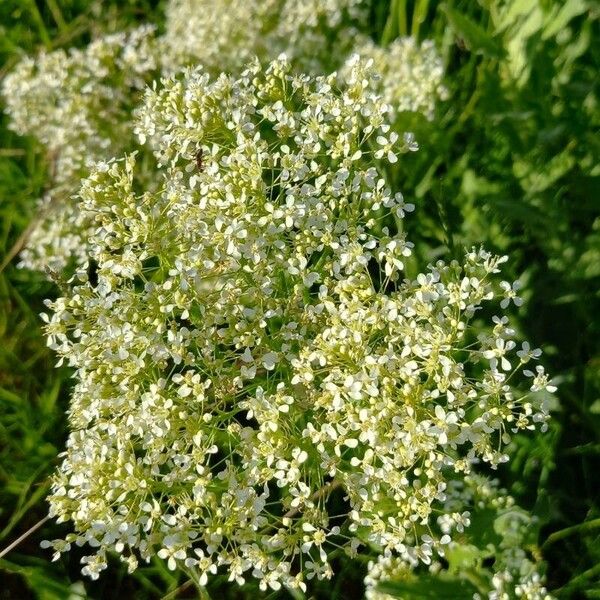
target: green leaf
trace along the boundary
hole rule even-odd
[[[404,36],[408,35],[407,6],[407,0],[399,0],[397,8],[397,15],[398,31],[400,36]]]
[[[85,593],[80,586],[72,585],[64,578],[58,578],[56,574],[43,567],[31,566],[24,566],[5,560],[0,560],[0,570],[14,574],[20,575],[29,588],[35,593],[35,597],[40,600],[71,600],[82,599],[86,597]]]
[[[504,56],[504,50],[493,37],[489,34],[478,24],[463,14],[445,5],[441,8],[445,13],[448,19],[450,25],[456,34],[460,36],[471,51],[477,54],[482,54],[487,57],[500,58]]]
[[[412,27],[411,34],[416,38],[418,38],[420,27],[425,21],[428,12],[429,4],[429,0],[417,0],[414,7],[412,23]]]
[[[471,598],[478,590],[468,582],[456,578],[438,577],[427,574],[421,574],[408,581],[389,581],[380,583],[376,590],[404,600],[456,600],[460,598]]]
[[[483,551],[479,548],[471,544],[453,544],[444,551],[449,564],[449,572],[459,574],[467,570],[480,567],[482,559],[488,556],[490,552]]]
[[[536,3],[531,0],[514,0],[513,2],[509,3],[507,9],[500,17],[496,25],[497,31],[501,31],[512,26],[518,21],[524,17],[528,16],[534,9],[537,9]]]
[[[600,413],[600,399],[598,399],[593,402],[589,408],[590,413],[594,415],[599,415]]]
[[[485,548],[489,545],[497,546],[501,543],[501,538],[495,529],[494,524],[496,518],[498,514],[496,510],[489,508],[484,508],[473,512],[470,526],[466,534],[466,538],[473,544],[480,548]]]
[[[384,47],[391,42],[397,36],[398,28],[398,20],[400,0],[392,0],[388,17],[385,24],[381,39],[381,43]]]
[[[574,157],[568,149],[555,156],[543,166],[532,164],[524,160],[515,160],[513,167],[515,176],[519,179],[523,190],[529,195],[537,194],[546,190],[557,183],[565,174],[575,166],[576,162]]]
[[[552,15],[545,24],[544,30],[542,35],[542,39],[546,40],[554,36],[568,26],[569,22],[574,18],[580,15],[588,9],[587,3],[582,0],[566,0],[554,18]]]

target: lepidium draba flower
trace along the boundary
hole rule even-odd
[[[535,544],[539,524],[535,518],[515,504],[514,499],[494,481],[472,473],[463,479],[449,482],[442,512],[437,521],[438,528],[448,537],[444,541],[444,561],[434,560],[428,565],[412,563],[394,555],[382,555],[370,562],[365,582],[367,600],[393,600],[397,595],[386,593],[385,584],[425,595],[438,593],[441,588],[454,597],[496,600],[552,600],[545,586],[544,565]]]
[[[171,0],[166,7],[166,30],[162,40],[165,53],[164,61],[166,72],[190,63],[202,65],[209,72],[225,72],[238,74],[246,62],[255,57],[265,60],[274,59],[284,51],[297,68],[314,73],[326,73],[338,67],[352,48],[359,31],[367,28],[370,0],[247,0],[243,2],[228,0]]]
[[[105,159],[125,149],[132,140],[131,112],[136,98],[159,68],[154,27],[142,26],[132,31],[107,35],[91,42],[85,49],[58,50],[22,59],[6,77],[1,88],[10,120],[9,127],[20,134],[33,136],[44,146],[49,159],[50,169],[47,194],[41,199],[36,222],[21,258],[21,266],[41,270],[47,267],[61,271],[73,260],[81,265],[85,260],[90,225],[79,212],[77,202],[70,197],[77,191],[80,179],[89,173],[89,168],[98,160]]]
[[[483,304],[499,302],[504,295],[496,276],[504,259],[475,248],[461,262],[436,262],[414,280],[402,279],[403,263],[412,247],[397,227],[408,208],[400,192],[390,189],[383,174],[391,155],[409,151],[401,137],[377,160],[378,137],[388,136],[387,106],[372,89],[372,74],[357,62],[341,90],[335,78],[295,75],[289,62],[282,57],[265,67],[253,62],[239,77],[222,75],[214,80],[201,69],[190,69],[148,91],[138,116],[137,133],[157,154],[159,190],[139,191],[134,157],[100,164],[83,184],[80,194],[83,209],[95,226],[90,253],[98,268],[93,282],[81,268],[64,296],[48,304],[47,331],[50,345],[76,372],[70,415],[71,434],[50,497],[52,516],[71,522],[75,531],[53,545],[58,553],[69,543],[90,544],[94,553],[85,559],[84,572],[96,578],[111,550],[131,567],[158,554],[172,568],[195,568],[203,582],[222,568],[238,583],[255,576],[263,589],[306,588],[306,579],[331,577],[330,550],[342,547],[352,556],[366,546],[411,562],[430,563],[453,538],[438,525],[451,482],[469,472],[475,459],[494,466],[508,459],[503,450],[512,433],[547,419],[543,392],[518,389],[521,359],[507,350],[513,371],[501,370],[488,354],[502,338],[506,350],[513,332],[504,325],[478,341],[469,324]]]
[[[377,88],[384,100],[391,106],[393,116],[408,111],[422,114],[429,120],[433,119],[435,107],[438,101],[446,99],[449,93],[443,83],[444,67],[433,41],[426,40],[419,44],[413,37],[397,38],[386,47],[379,46],[369,39],[363,38],[353,51],[361,60],[371,65],[379,74]],[[357,59],[353,57],[341,71],[342,78]]]

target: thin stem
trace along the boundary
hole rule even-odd
[[[54,20],[57,25],[60,32],[63,33],[67,31],[67,26],[62,14],[59,6],[56,0],[46,0],[46,4],[48,8],[51,13]]]
[[[170,600],[176,597],[179,593],[184,591],[194,584],[193,579],[189,579],[180,586],[174,590],[161,597],[161,600]]]
[[[51,46],[51,41],[50,36],[44,22],[44,20],[35,1],[36,0],[28,0],[27,5],[28,5],[30,14],[38,29],[40,38],[47,49]]]
[[[578,533],[587,533],[596,529],[600,528],[600,518],[596,518],[579,524],[577,525],[560,530],[551,534],[541,546],[542,550],[544,550],[549,546],[565,538]]]
[[[47,515],[35,524],[3,550],[0,553],[0,558],[2,558],[43,525],[43,524],[51,518]]]
[[[27,243],[31,234],[35,229],[39,223],[50,211],[56,200],[56,196],[52,196],[47,205],[37,214],[18,238],[4,258],[0,266],[0,272],[1,274],[15,256],[19,253]],[[56,156],[50,155],[50,174],[48,182],[43,195],[50,189],[56,175]]]
[[[554,594],[563,596],[563,594],[574,591],[586,585],[587,581],[593,577],[600,574],[600,563],[585,571],[579,575],[575,577],[567,584],[561,588],[552,591]],[[564,597],[567,598],[566,594]]]
[[[325,496],[332,491],[337,488],[341,486],[341,481],[335,480],[325,485],[310,496],[310,501],[318,500]],[[284,514],[284,518],[291,518],[301,511],[300,507],[296,507],[291,509]]]

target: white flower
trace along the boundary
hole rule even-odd
[[[403,135],[403,138],[406,149],[412,152],[418,151],[419,146],[415,139],[413,132],[405,132]]]
[[[556,386],[551,384],[543,366],[541,365],[536,365],[535,369],[535,373],[529,370],[524,370],[523,372],[526,377],[532,377],[533,381],[532,385],[530,389],[534,392],[545,390],[549,392],[549,393],[553,393],[557,390]]]
[[[378,136],[376,140],[379,145],[383,146],[383,147],[375,151],[374,157],[380,159],[385,156],[390,163],[395,163],[398,159],[396,155],[393,150],[394,146],[398,139],[398,134],[395,132],[391,132],[388,137],[382,135]]]
[[[432,40],[426,40],[419,44],[413,37],[397,38],[386,47],[378,46],[369,39],[361,38],[357,45],[356,54],[349,59],[341,71],[342,77],[347,77],[347,71],[358,62],[362,62],[380,74],[379,80],[376,84],[385,102],[390,106],[393,117],[405,111],[421,113],[429,120],[433,119],[437,101],[446,99],[449,93],[442,83],[444,72],[442,61]],[[411,134],[405,134],[406,150],[415,151],[419,148]]]
[[[517,351],[517,355],[521,360],[522,363],[526,363],[532,359],[536,360],[543,354],[540,348],[531,349],[530,345],[527,341],[523,341],[521,350]]]
[[[473,557],[494,556],[493,565],[478,569],[478,584],[492,590],[488,597],[497,599],[524,598],[531,600],[551,600],[544,586],[542,566],[537,558],[527,551],[528,541],[527,534],[532,524],[532,517],[516,505],[511,497],[494,482],[472,473],[460,481],[454,480],[450,484],[444,506],[444,514],[437,518],[442,531],[451,531],[456,525],[456,530],[461,532],[460,543],[454,541],[447,533],[438,540],[429,534],[421,536],[422,543],[417,552],[423,556],[426,564],[433,557],[432,550],[454,552],[468,547]],[[380,584],[386,582],[392,584],[418,578],[425,573],[430,577],[432,587],[449,575],[448,568],[439,562],[433,562],[427,571],[415,562],[415,555],[406,549],[397,554],[383,553],[374,560],[369,562],[365,579],[365,597],[369,600],[391,600],[392,596],[379,590]],[[493,523],[494,529],[501,528],[505,532],[500,543],[491,542],[486,538],[483,542],[479,531],[470,532],[470,513],[451,512],[455,507],[470,507],[474,521]]]
[[[394,196],[394,203],[390,202],[389,204],[394,206],[394,214],[399,218],[404,218],[407,212],[414,212],[415,205],[411,203],[406,203],[403,196],[401,192],[397,192]]]
[[[499,284],[504,293],[504,298],[500,304],[501,308],[506,309],[509,305],[511,299],[515,306],[520,307],[523,303],[523,299],[517,296],[517,291],[521,288],[521,284],[519,281],[515,281],[512,285],[509,282],[503,281]]]
[[[495,346],[488,350],[483,351],[482,355],[490,361],[491,370],[496,370],[499,362],[502,369],[506,371],[511,370],[511,363],[506,357],[507,352],[511,351],[515,346],[515,342],[511,340],[507,340],[499,337],[495,339]]]
[[[283,53],[304,71],[322,73],[334,70],[350,51],[359,29],[367,29],[368,5],[362,0],[306,0],[299,2],[292,0],[246,0],[239,2],[220,0],[170,0],[166,8],[166,32],[162,41],[164,46],[164,63],[169,71],[188,63],[201,64],[213,73],[224,72],[238,74],[243,66],[255,56],[265,60],[274,59]]]

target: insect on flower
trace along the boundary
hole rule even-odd
[[[90,259],[88,263],[87,272],[88,279],[90,284],[93,289],[98,285],[98,269],[99,265],[95,259]]]
[[[203,172],[204,168],[203,157],[203,150],[199,149],[196,154],[195,157],[196,165],[198,169],[199,172]]]

